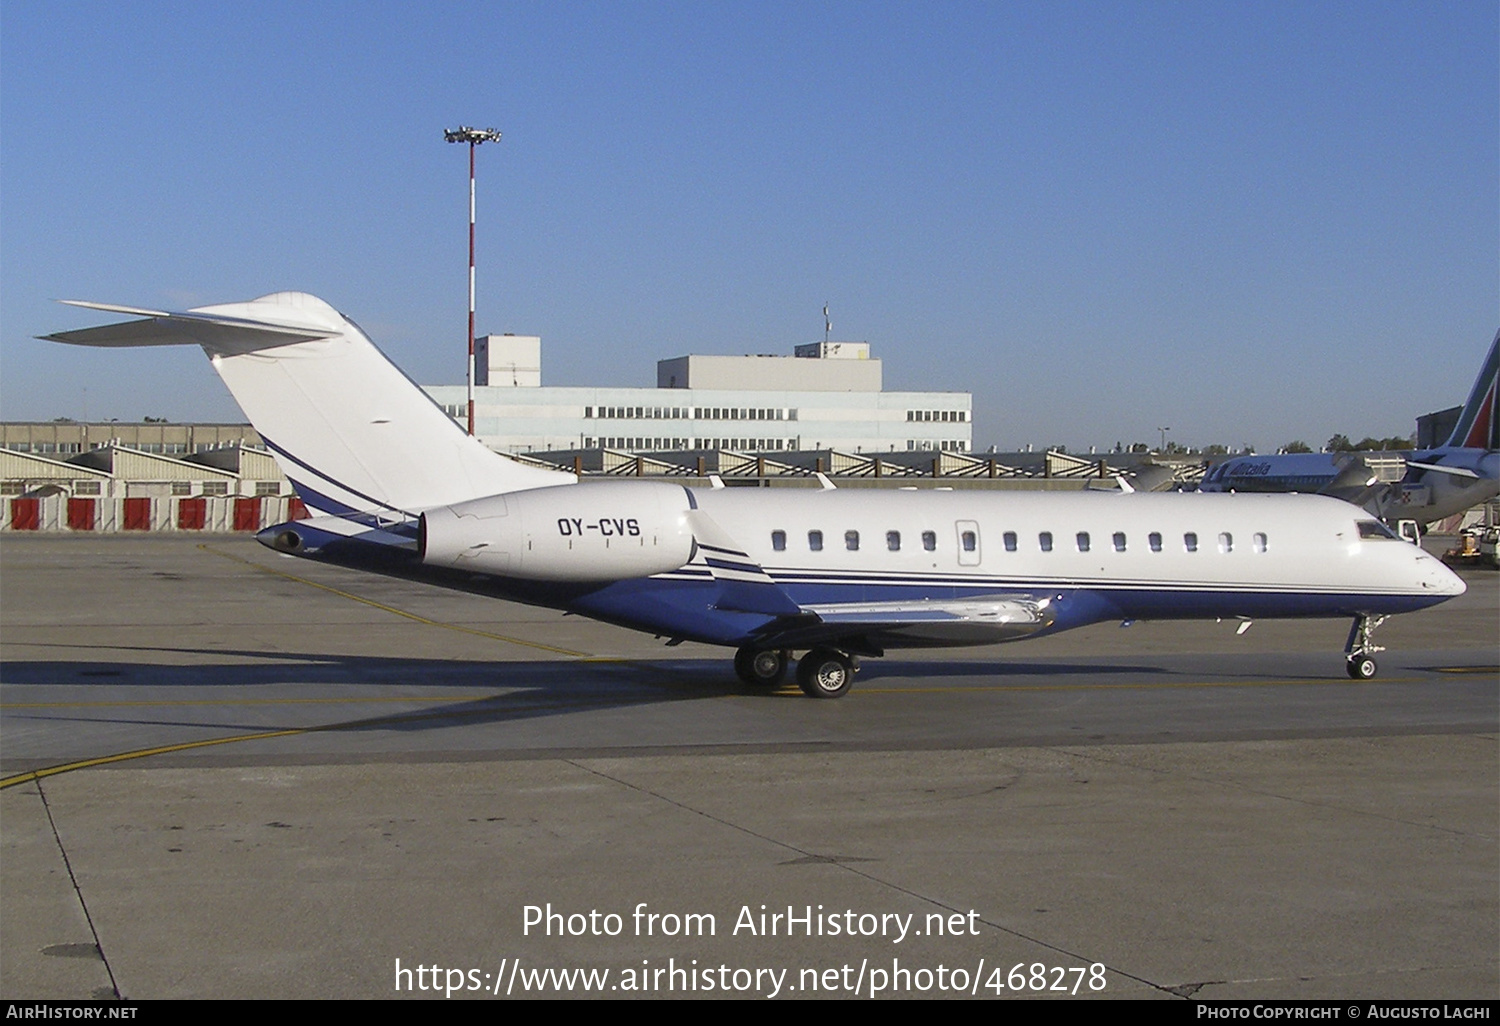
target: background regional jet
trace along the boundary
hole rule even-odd
[[[1500,419],[1497,415],[1497,391],[1500,387],[1500,336],[1498,332],[1448,440],[1439,448],[1377,455],[1398,457],[1403,463],[1402,478],[1395,482],[1382,482],[1365,458],[1373,455],[1356,452],[1295,454],[1233,458],[1210,469],[1199,488],[1206,492],[1300,492],[1330,495],[1360,505],[1390,523],[1405,519],[1427,524],[1471,508],[1500,494]]]
[[[1431,606],[1464,592],[1464,584],[1443,565],[1347,502],[1315,496],[1189,494],[705,489],[653,482],[578,483],[572,474],[521,466],[469,436],[377,350],[355,323],[312,295],[286,291],[247,302],[176,312],[76,303],[143,319],[46,336],[55,341],[95,346],[200,344],[315,517],[268,528],[259,539],[278,552],[566,610],[665,637],[734,647],[736,672],[751,686],[780,682],[795,651],[799,686],[814,698],[842,696],[852,683],[857,658],[896,648],[988,643],[1034,637],[1105,620],[1294,617],[1350,617],[1347,672],[1362,679],[1376,673],[1372,632],[1387,615]]]

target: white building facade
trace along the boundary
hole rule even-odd
[[[972,395],[965,392],[883,392],[880,360],[870,358],[868,343],[830,342],[797,347],[798,356],[687,356],[658,362],[658,388],[558,387],[540,385],[540,340],[532,336],[491,336],[476,343],[476,356],[488,354],[487,364],[476,367],[475,404],[475,433],[492,449],[513,452],[606,448],[639,451],[714,449],[769,452],[821,449],[855,452],[972,450]],[[467,422],[465,386],[423,386],[433,399],[458,421]]]

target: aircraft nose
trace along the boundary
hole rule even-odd
[[[1466,593],[1467,584],[1451,569],[1431,556],[1424,556],[1421,562],[1424,570],[1422,583],[1423,587],[1445,597],[1456,597]]]

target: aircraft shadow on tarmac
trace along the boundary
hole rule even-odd
[[[48,699],[48,707],[30,706],[12,694],[6,716],[14,721],[112,723],[241,731],[288,729],[331,731],[434,729],[463,723],[497,722],[725,696],[806,701],[791,683],[770,691],[747,688],[736,679],[727,661],[673,658],[570,661],[490,661],[411,659],[219,648],[57,644],[32,646],[82,654],[91,649],[256,660],[248,662],[194,664],[92,660],[25,660],[4,662],[0,677],[5,684],[69,688],[69,699]],[[1170,675],[1175,672],[1159,666],[1031,662],[881,660],[867,662],[859,682],[941,680],[950,684],[966,678],[1095,676]],[[213,693],[219,689],[276,687],[276,696],[242,695],[247,705],[286,700],[289,715],[276,720],[167,719],[149,715],[150,699],[130,694],[136,689],[193,689],[213,697],[197,699],[205,704],[233,703]],[[308,712],[342,705],[355,715],[309,723]],[[108,692],[110,699],[89,713],[78,707],[96,700],[73,691],[80,687]],[[471,697],[440,695],[435,692],[474,688],[495,689],[496,694]],[[388,706],[404,697],[421,708],[382,713],[375,702]],[[162,706],[195,701],[181,694],[161,697]],[[361,705],[362,694],[339,694],[344,687],[369,691],[370,706]],[[302,696],[293,693],[301,685],[318,694]],[[423,706],[441,697],[442,704]]]
[[[0,664],[0,683],[23,685],[89,685],[176,687],[210,687],[300,683],[424,687],[528,687],[577,694],[592,690],[617,692],[626,683],[678,691],[690,687],[702,697],[730,694],[775,694],[743,686],[734,676],[729,659],[695,659],[677,657],[526,661],[408,659],[224,648],[66,644],[30,644],[30,649],[49,648],[81,653],[91,650],[259,659],[250,663],[197,664],[69,660],[25,661],[7,660]],[[885,678],[1052,677],[1075,675],[1173,674],[1179,672],[1165,666],[1107,662],[1016,662],[993,660],[938,661],[888,658],[863,662],[859,682]],[[633,671],[630,679],[622,679],[621,668]],[[652,672],[663,675],[659,682],[647,679]]]

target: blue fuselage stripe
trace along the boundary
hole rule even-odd
[[[407,516],[411,514],[387,503],[376,499],[348,486],[326,474],[297,457],[262,434],[261,438],[269,449],[315,476],[346,492],[370,503],[370,509],[379,508],[402,513]],[[344,506],[347,512],[356,512],[353,507]],[[325,496],[321,496],[325,502],[332,502]],[[309,501],[304,495],[304,502]],[[292,475],[288,475],[289,481]]]

